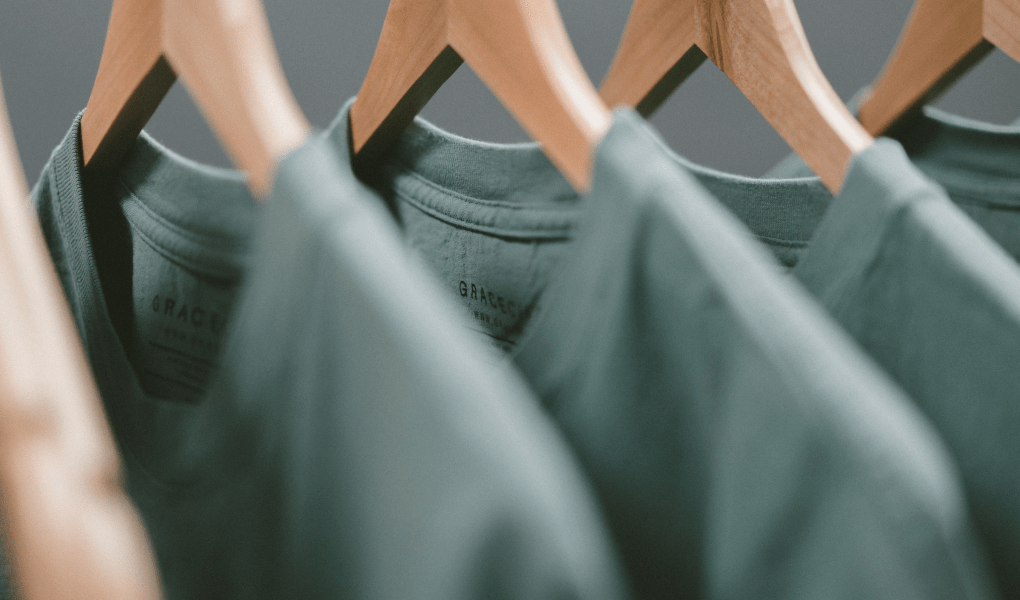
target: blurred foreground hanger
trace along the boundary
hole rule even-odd
[[[916,0],[906,25],[894,51],[859,111],[860,122],[874,135],[880,135],[907,113],[933,100],[996,47],[1015,60],[1020,61],[1020,0]]]
[[[179,75],[236,165],[248,174],[250,187],[257,197],[265,197],[270,190],[277,162],[303,141],[311,130],[286,84],[260,0],[115,0],[97,77],[81,125],[84,163],[88,169],[116,167]]]
[[[820,70],[808,44],[792,0],[635,0],[618,51],[599,92],[609,106],[624,104],[635,107],[647,117],[708,57],[723,71],[832,192],[838,192],[851,159],[873,141],[845,107]]]
[[[120,600],[160,599],[161,595],[157,570],[142,522],[120,484],[119,458],[69,311],[32,210],[0,90],[0,304],[3,308],[0,324],[0,494],[6,546],[5,555],[11,565],[16,597],[31,600],[99,599]]]
[[[403,131],[442,84],[465,61],[535,140],[540,141],[546,154],[578,191],[586,191],[590,185],[592,152],[610,125],[611,115],[598,96],[572,48],[554,0],[391,0],[378,45],[367,75],[351,111],[353,151],[376,153]]]

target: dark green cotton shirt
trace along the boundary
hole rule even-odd
[[[625,596],[623,578],[596,503],[564,443],[527,388],[498,355],[469,336],[435,283],[405,250],[389,215],[320,136],[282,161],[270,205],[258,210],[237,174],[182,160],[142,135],[118,175],[82,180],[77,121],[53,155],[33,193],[46,238],[69,300],[126,467],[128,489],[148,527],[169,599],[236,598],[620,599]]]
[[[965,374],[970,378],[988,377],[988,381],[965,386],[954,384],[957,398],[966,398],[966,416],[948,412],[936,424],[945,431],[965,470],[964,474],[979,526],[986,541],[1007,597],[1020,597],[1020,482],[1020,444],[1015,433],[1020,426],[1019,379],[1011,373],[1011,353],[993,357],[992,349],[1001,349],[1006,340],[988,341],[990,353],[977,357],[959,356],[958,363],[993,361]],[[941,186],[958,208],[1014,259],[1020,260],[1020,122],[1010,126],[992,125],[948,114],[932,107],[927,108],[898,125],[890,134],[901,143],[913,165]],[[796,155],[791,155],[766,175],[775,178],[811,177],[810,171]],[[1020,335],[1020,327],[1014,322],[995,333],[991,325],[956,343],[985,346],[979,334],[1009,338]],[[977,258],[991,277],[1011,282],[1017,277],[996,272],[986,258]],[[981,305],[970,299],[961,308],[972,310]],[[1016,309],[992,308],[995,314]]]
[[[916,169],[897,142],[882,138],[855,161],[839,197],[834,199],[816,178],[756,180],[722,174],[685,163],[705,185],[765,242],[859,343],[910,394],[947,443],[961,471],[974,521],[1005,597],[1020,598],[1020,368],[1020,271],[1004,250],[1017,251],[1020,199],[1020,133],[1001,127],[963,127],[963,122],[927,108],[908,147],[915,152]],[[950,196],[928,178],[926,174],[946,184]]]
[[[596,487],[638,598],[993,598],[980,552],[975,546],[958,477],[940,441],[908,400],[858,349],[731,215],[667,156],[656,137],[632,111],[618,112],[596,155],[591,194],[580,200],[535,145],[495,145],[469,141],[440,131],[420,120],[402,136],[383,162],[361,165],[360,174],[386,199],[410,244],[422,253],[481,336],[509,352],[559,424]],[[330,135],[338,148],[347,148],[347,112],[342,112]]]

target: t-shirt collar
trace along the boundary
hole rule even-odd
[[[109,420],[126,461],[139,467],[148,476],[166,484],[189,485],[222,478],[223,472],[213,477],[211,470],[217,463],[213,456],[232,434],[225,425],[230,423],[215,412],[223,410],[213,402],[190,404],[157,400],[145,394],[112,322],[97,269],[91,234],[88,229],[84,206],[80,133],[81,113],[79,113],[66,136],[54,151],[43,177],[49,179],[54,191],[55,210],[60,236],[66,248],[70,282],[69,301]],[[149,140],[140,140],[139,145],[150,148]]]

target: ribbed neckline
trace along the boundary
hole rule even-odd
[[[954,198],[966,197],[982,204],[999,205],[1008,208],[1020,208],[1020,126],[990,124],[950,114],[933,107],[926,107],[917,115],[889,133],[902,144],[915,165],[946,188]]]
[[[809,241],[834,200],[833,196],[817,177],[789,179],[773,179],[755,178],[727,173],[694,163],[678,154],[660,140],[656,139],[663,153],[691,174],[713,195],[764,241],[805,245]]]
[[[389,187],[403,201],[440,220],[462,228],[508,239],[535,240],[566,240],[577,227],[584,202],[541,151],[538,143],[500,144],[475,141],[449,133],[416,116],[414,123],[387,149],[383,157],[358,173],[374,188]],[[728,174],[692,163],[674,152],[656,136],[652,136],[668,157],[694,177],[764,240],[805,245],[833,200],[831,194],[815,177],[790,180],[755,179]],[[337,148],[348,148],[350,99],[325,132]]]
[[[469,230],[514,239],[564,239],[576,227],[581,199],[543,153],[538,143],[500,144],[475,141],[441,130],[419,117],[397,139],[380,160],[358,171],[360,176],[373,187],[386,186],[402,199],[438,219]],[[336,148],[347,148],[351,98],[325,132]]]

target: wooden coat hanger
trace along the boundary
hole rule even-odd
[[[610,106],[626,103],[648,117],[706,58],[710,58],[737,86],[832,192],[838,192],[851,159],[873,141],[845,107],[823,75],[809,47],[792,0],[635,0],[618,51],[599,92]]]
[[[895,50],[857,115],[865,128],[875,136],[883,133],[904,115],[935,99],[970,68],[986,56],[996,46],[1016,61],[1020,61],[1020,0],[917,0]]]
[[[17,597],[32,600],[108,599],[119,600],[157,599],[161,597],[158,573],[142,522],[120,484],[119,459],[79,339],[31,205],[0,90],[0,304],[3,308],[0,324],[0,497],[4,523],[5,555],[12,566]]]
[[[271,187],[277,162],[305,140],[311,130],[286,84],[260,0],[114,0],[109,27],[97,77],[81,123],[83,158],[87,169],[116,167],[179,75],[236,165],[248,174],[249,186],[258,197],[266,197]]]
[[[575,188],[585,192],[590,186],[592,153],[611,123],[611,115],[598,96],[572,48],[554,0],[391,0],[378,45],[367,75],[350,113],[353,151],[374,154],[403,131],[447,78],[465,60],[543,149]]]

